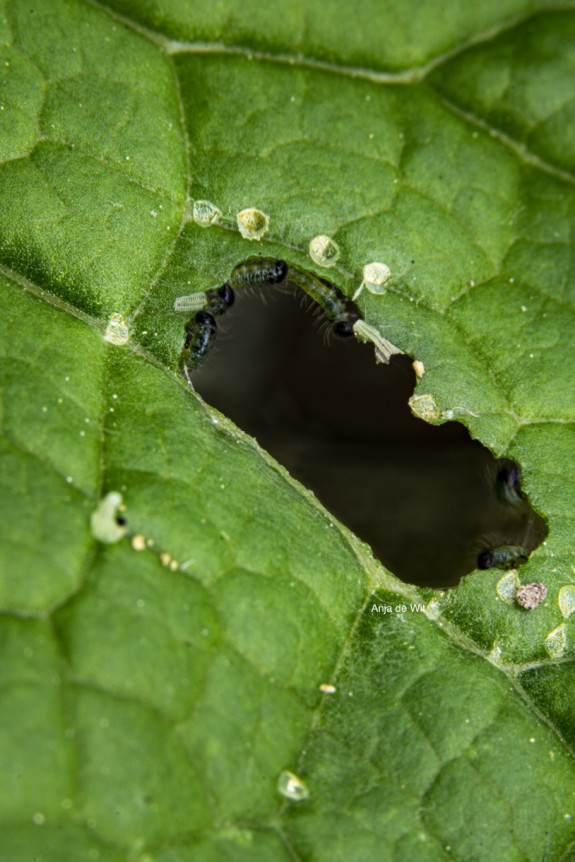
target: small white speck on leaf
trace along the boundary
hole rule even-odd
[[[146,546],[145,538],[140,534],[138,534],[133,537],[131,542],[133,549],[137,551],[141,551],[145,550]]]
[[[288,771],[283,771],[280,775],[278,781],[278,792],[284,797],[292,801],[303,801],[309,798],[309,791],[305,783],[297,776],[293,773]]]

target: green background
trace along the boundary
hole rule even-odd
[[[103,7],[72,0],[3,2],[0,23],[0,232],[2,391],[0,559],[0,816],[3,856],[12,862],[93,859],[181,862],[212,860],[574,860],[573,622],[559,606],[559,590],[573,583],[574,417],[573,357],[574,89],[575,12],[543,2],[367,2],[122,2]],[[360,283],[363,264],[384,260],[393,273],[385,296],[360,295],[364,318],[426,367],[415,394],[434,398],[438,423],[454,417],[491,450],[522,465],[524,490],[549,527],[548,539],[519,571],[522,582],[544,582],[548,600],[531,613],[499,597],[500,572],[475,573],[450,592],[419,591],[400,582],[251,439],[202,402],[175,373],[184,327],[171,313],[174,297],[223,281],[238,260],[262,252],[322,273],[306,255],[310,239],[330,234],[342,249],[333,277],[350,296]],[[90,514],[108,491],[123,493],[129,536],[105,547],[90,532]],[[245,207],[256,207],[271,217],[267,239],[254,246],[228,226]],[[224,225],[203,229],[191,220],[191,201],[208,198],[223,212]],[[285,769],[297,774],[310,791],[306,801],[282,800],[276,783]],[[103,337],[114,313],[126,321],[131,339],[120,346]]]

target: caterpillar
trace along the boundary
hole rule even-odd
[[[332,326],[333,331],[339,336],[346,337],[353,335],[353,327],[355,322],[359,320],[361,316],[354,302],[346,297],[341,290],[327,280],[299,268],[291,267],[289,271],[290,281],[298,286],[322,308],[328,321]]]
[[[482,570],[493,568],[497,568],[505,570],[512,569],[527,562],[529,555],[528,551],[521,546],[511,545],[503,545],[498,547],[494,547],[482,550],[478,555],[477,560],[477,567]]]
[[[233,269],[227,283],[233,289],[262,284],[273,284],[280,283],[285,280],[289,268],[287,263],[280,259],[251,257],[239,264]]]
[[[496,493],[501,502],[507,504],[514,505],[526,498],[521,488],[521,468],[516,464],[512,462],[501,467],[498,471],[496,479]]]
[[[179,362],[179,371],[189,384],[192,385],[189,375],[205,358],[212,346],[216,336],[216,323],[213,315],[207,311],[199,310],[186,326],[186,336]]]
[[[402,352],[381,336],[378,330],[364,322],[356,305],[333,283],[303,269],[287,264],[285,260],[263,257],[251,257],[235,266],[226,282],[220,287],[210,289],[204,293],[197,293],[177,298],[174,303],[174,309],[179,312],[196,312],[186,326],[186,337],[179,363],[179,371],[191,386],[190,375],[205,359],[215,340],[217,329],[215,318],[221,315],[234,303],[234,290],[255,285],[290,283],[297,286],[313,300],[323,311],[335,334],[341,337],[355,336],[362,341],[371,341],[375,346],[377,362],[388,362],[391,355]]]

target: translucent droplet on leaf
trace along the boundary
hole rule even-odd
[[[116,345],[124,345],[129,339],[129,328],[122,315],[118,313],[115,313],[110,316],[104,337],[105,340]]]
[[[260,240],[268,230],[269,226],[269,216],[262,212],[254,208],[248,208],[237,214],[236,219],[242,237],[251,240]]]
[[[439,409],[436,401],[431,395],[427,394],[418,396],[414,395],[409,399],[408,403],[412,412],[417,418],[421,418],[425,421],[431,421],[437,419],[439,415]]]
[[[332,267],[336,262],[340,254],[340,250],[336,243],[329,237],[325,235],[319,235],[312,239],[309,246],[309,252],[310,256],[315,263],[323,267]]]
[[[212,203],[210,201],[200,200],[193,203],[193,220],[199,225],[203,227],[208,227],[216,223],[221,215],[221,211]]]
[[[562,624],[548,634],[544,642],[544,647],[552,659],[560,658],[563,654],[566,647],[566,634],[564,624]]]
[[[363,277],[365,286],[367,290],[375,294],[385,293],[385,284],[391,276],[391,272],[389,268],[386,264],[378,262],[373,262],[363,266]]]
[[[565,585],[559,591],[558,598],[558,602],[562,615],[567,619],[575,609],[575,585]]]
[[[309,790],[303,781],[294,774],[288,771],[283,771],[280,775],[278,781],[278,790],[281,795],[292,801],[302,801],[309,798]]]
[[[496,592],[503,601],[510,603],[514,601],[519,585],[519,579],[516,571],[511,571],[500,578],[496,585]]]

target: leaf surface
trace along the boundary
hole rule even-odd
[[[544,3],[370,3],[247,3],[115,2],[104,8],[76,0],[6,1],[1,22],[0,230],[2,393],[0,591],[2,642],[0,764],[6,790],[0,799],[3,845],[10,860],[84,858],[176,862],[231,860],[566,860],[572,858],[575,727],[573,723],[574,492],[573,279],[572,3],[557,12]],[[436,593],[404,585],[250,438],[202,402],[175,373],[184,327],[171,311],[175,297],[225,281],[233,266],[252,253],[268,254],[326,275],[306,254],[311,237],[332,236],[342,251],[332,277],[349,296],[356,292],[365,263],[385,260],[393,275],[385,295],[360,294],[364,318],[425,367],[411,408],[429,421],[460,420],[479,441],[522,465],[524,490],[550,532],[520,572],[522,582],[544,582],[548,599],[532,613],[506,599],[498,570],[471,574],[454,590]],[[96,540],[91,514],[111,491],[122,495],[129,534],[114,545]],[[270,216],[270,231],[256,249],[235,230],[235,214],[251,206]],[[209,200],[222,212],[220,222],[206,230],[192,219],[192,201]],[[304,783],[310,795],[300,802],[281,797],[277,783],[287,770]]]

